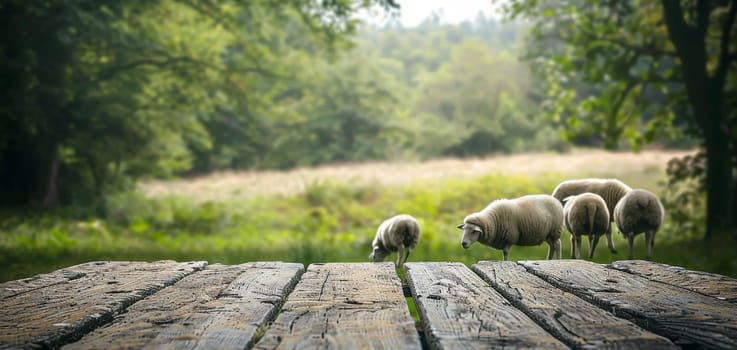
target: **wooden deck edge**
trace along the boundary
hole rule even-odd
[[[643,277],[649,280],[666,284],[675,287],[698,293],[702,295],[737,304],[737,280],[730,277],[708,272],[691,270],[678,266],[658,262],[642,260],[618,260],[611,263],[603,265],[608,268]]]
[[[64,327],[73,327],[73,329],[57,334],[52,335],[34,340],[24,345],[2,344],[0,344],[0,348],[5,348],[6,345],[10,348],[37,348],[35,347],[56,349],[79,340],[84,336],[89,333],[112,322],[114,318],[124,312],[129,307],[137,302],[157,293],[161,290],[174,284],[183,278],[207,267],[208,262],[203,261],[180,262],[189,265],[190,271],[177,274],[157,285],[153,285],[148,288],[138,290],[136,294],[120,300],[120,305],[116,308],[108,310],[101,309],[97,313],[88,316],[83,320],[75,324],[71,324]],[[108,263],[112,261],[94,261],[74,266]],[[79,278],[76,276],[66,281],[58,282],[62,283]],[[175,262],[170,260],[165,261],[156,261],[159,262]],[[50,287],[45,285],[43,288]]]

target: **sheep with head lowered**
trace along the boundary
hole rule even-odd
[[[665,212],[662,204],[656,195],[644,189],[636,189],[629,192],[619,201],[614,210],[614,219],[620,232],[628,240],[629,248],[629,259],[633,259],[633,245],[635,236],[643,232],[646,232],[646,244],[648,252],[648,258],[652,260],[655,234],[663,223]]]
[[[563,206],[565,228],[571,233],[571,259],[579,259],[581,254],[581,245],[582,235],[589,235],[589,258],[593,257],[594,251],[600,237],[609,230],[610,222],[609,210],[603,198],[595,193],[586,192],[575,196],[570,196],[564,199],[564,208]]]
[[[396,266],[401,267],[406,261],[411,252],[418,245],[420,234],[420,229],[417,220],[412,216],[405,214],[401,214],[392,217],[382,222],[378,228],[374,239],[372,243],[373,251],[368,257],[376,262],[381,262],[389,255],[394,252],[398,254]]]
[[[548,260],[552,259],[554,253],[560,259],[561,251],[561,243],[560,239],[563,229],[563,211],[561,203],[550,195],[528,195],[512,199],[502,199],[494,201],[481,211],[466,216],[462,224],[456,226],[463,230],[462,243],[463,248],[466,249],[476,241],[495,249],[501,249],[503,253],[503,260],[507,261],[511,245],[532,246],[547,242],[549,246],[547,257]]]
[[[618,179],[610,179],[588,178],[586,179],[580,179],[566,180],[557,185],[552,194],[557,199],[563,204],[564,199],[570,196],[577,195],[587,192],[595,193],[603,198],[609,211],[610,221],[614,221],[613,211],[616,205],[627,192],[631,191],[631,188]],[[610,224],[606,234],[608,248],[613,253],[617,253],[612,237],[612,227]]]

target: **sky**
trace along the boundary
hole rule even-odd
[[[479,11],[483,11],[487,15],[491,15],[493,11],[492,9],[491,0],[398,0],[401,7],[401,19],[404,26],[415,26],[431,15],[434,10],[442,9],[442,18],[445,22],[452,23],[459,23],[466,19],[473,20]]]
[[[472,21],[480,10],[488,16],[493,16],[492,0],[397,0],[401,7],[401,21],[404,27],[409,27],[416,26],[431,15],[435,11],[440,10],[442,14],[441,18],[443,22],[450,23],[459,23],[467,19]],[[386,21],[386,16],[375,16],[368,21],[380,24]]]

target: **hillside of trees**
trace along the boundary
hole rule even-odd
[[[280,169],[340,162],[464,157],[535,150],[564,150],[572,144],[599,147],[637,149],[654,142],[667,146],[704,148],[700,158],[682,160],[683,167],[671,172],[672,182],[694,177],[700,184],[696,191],[708,193],[709,230],[732,231],[736,220],[728,220],[737,197],[735,182],[737,164],[735,96],[737,51],[734,1],[641,2],[637,0],[601,3],[593,0],[567,0],[553,6],[532,0],[511,0],[501,9],[502,20],[480,15],[460,24],[447,24],[434,15],[416,27],[404,28],[396,20],[380,27],[360,23],[359,10],[394,14],[402,9],[395,0],[334,0],[315,2],[258,0],[248,1],[167,0],[144,2],[7,0],[0,4],[0,66],[2,77],[0,101],[0,207],[8,209],[46,209],[77,205],[93,207],[104,215],[107,195],[132,190],[137,180],[198,175],[226,169]]]
[[[77,2],[50,2],[49,7],[12,0],[2,5],[4,76],[8,76],[4,95],[0,150],[0,182],[10,184],[0,202],[5,206],[47,206],[102,202],[106,193],[128,189],[139,179],[184,176],[226,169],[282,169],[336,162],[394,159],[424,159],[446,156],[477,156],[494,153],[565,148],[558,129],[540,114],[541,91],[533,82],[528,65],[517,56],[527,27],[483,17],[457,25],[444,24],[433,16],[417,27],[406,28],[390,23],[384,27],[330,28],[306,21],[299,9],[286,5],[273,9],[267,2],[238,7],[193,1],[165,1],[152,4]]]

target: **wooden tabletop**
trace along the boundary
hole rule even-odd
[[[303,264],[275,262],[246,263],[239,265],[209,265],[205,262],[91,262],[24,279],[0,284],[0,349],[23,348],[104,349],[406,349],[565,349],[612,349],[737,348],[737,279],[646,261],[619,261],[606,266],[581,260],[511,262],[482,261],[469,268],[460,263],[440,262],[407,263],[405,268],[407,280],[404,287],[392,263],[339,263],[311,264],[305,272]],[[416,305],[418,320],[413,319],[407,304]]]

